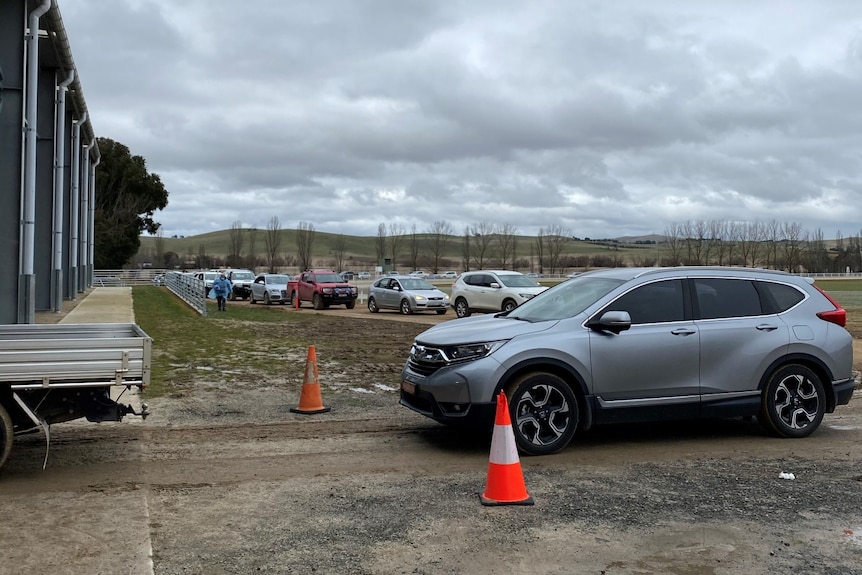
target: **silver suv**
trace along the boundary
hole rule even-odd
[[[853,391],[851,335],[845,330],[846,312],[810,280],[779,272],[738,268],[624,268],[584,273],[538,295],[512,311],[439,324],[418,335],[402,372],[401,405],[446,424],[469,423],[490,431],[493,425],[496,395],[505,390],[517,445],[526,454],[550,454],[565,447],[577,431],[605,423],[692,418],[756,417],[773,433],[782,437],[806,437],[817,429],[825,414],[850,401]]]
[[[451,294],[452,304],[459,318],[469,317],[473,311],[490,312],[509,311],[548,288],[540,285],[530,278],[518,272],[503,270],[482,270],[462,273],[453,284]]]

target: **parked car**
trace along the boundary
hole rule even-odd
[[[439,315],[445,314],[450,304],[449,295],[438,289],[427,280],[406,276],[397,276],[395,277],[385,277],[378,280],[370,286],[367,304],[369,311],[377,313],[380,309],[395,309],[406,315],[424,311],[434,311]]]
[[[462,273],[453,284],[451,297],[456,314],[459,318],[468,317],[473,312],[491,312],[508,311],[549,288],[540,285],[522,273],[503,270],[482,270]]]
[[[543,278],[545,274],[535,272],[531,272],[526,275],[532,279],[536,279]]]
[[[274,303],[283,304],[289,300],[288,283],[291,279],[289,275],[285,274],[275,274],[265,273],[257,276],[251,285],[250,304],[254,304],[258,301],[262,301],[267,305]]]
[[[254,274],[251,270],[243,269],[229,269],[226,273],[227,278],[231,281],[232,287],[232,291],[228,298],[235,301],[237,298],[248,299],[251,293],[251,285],[255,278]]]
[[[415,270],[407,274],[411,277],[422,279],[427,279],[429,274],[427,272],[420,270]]]
[[[458,275],[455,271],[446,271],[441,274],[441,278],[446,279],[455,279],[459,276]]]
[[[343,271],[339,274],[344,281],[350,281],[354,280],[356,274],[352,271]]]
[[[200,280],[204,282],[204,295],[208,296],[211,289],[213,285],[213,281],[219,276],[219,272],[215,270],[209,271],[200,271],[195,273],[195,277]]]
[[[153,285],[158,286],[164,286],[165,284],[165,274],[157,274],[151,280]]]
[[[844,328],[847,312],[807,278],[771,271],[736,268],[622,268],[585,273],[557,285],[509,312],[440,324],[418,335],[402,372],[401,405],[444,423],[472,423],[491,430],[497,394],[506,392],[517,446],[527,454],[550,454],[565,447],[577,431],[602,423],[698,418],[755,417],[779,437],[806,437],[817,429],[824,416],[850,400],[856,383],[852,374],[852,338]]]
[[[359,280],[370,280],[371,276],[370,272],[366,271],[361,271],[363,272],[359,272],[358,277]]]

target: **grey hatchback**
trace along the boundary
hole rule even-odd
[[[817,429],[825,414],[850,401],[855,384],[852,374],[852,337],[844,328],[847,312],[808,279],[774,271],[721,267],[684,267],[676,268],[621,268],[585,273],[552,287],[511,311],[438,324],[417,336],[402,372],[400,403],[442,423],[474,425],[489,431],[493,426],[496,395],[505,390],[517,445],[526,454],[550,454],[567,446],[577,430],[605,423],[692,418],[722,418],[755,416],[774,434],[784,437],[806,437]]]
[[[370,286],[367,306],[370,311],[375,313],[382,309],[397,309],[403,314],[411,314],[423,311],[433,311],[440,315],[445,314],[449,307],[450,301],[449,295],[438,289],[427,280],[411,276],[387,276],[376,281]]]

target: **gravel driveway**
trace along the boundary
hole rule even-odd
[[[182,397],[150,401],[152,416],[145,422],[132,419],[120,424],[73,423],[54,426],[49,468],[40,471],[45,441],[38,435],[21,437],[0,477],[0,502],[5,518],[0,524],[0,574],[28,572],[202,574],[243,573],[342,574],[684,574],[862,573],[862,394],[827,417],[814,436],[799,441],[769,437],[755,421],[714,421],[605,427],[580,435],[566,450],[553,456],[521,458],[524,479],[535,506],[483,507],[478,500],[487,478],[490,437],[440,426],[397,405],[397,374],[407,345],[425,325],[394,314],[369,315],[330,313],[330,331],[350,334],[356,352],[331,354],[326,333],[315,333],[323,399],[331,412],[310,416],[291,413],[299,397],[304,356],[297,358],[296,373],[222,381],[218,374],[201,373],[198,387]],[[363,344],[383,331],[388,352],[364,363]]]

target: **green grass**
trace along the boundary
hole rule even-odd
[[[228,380],[245,377],[259,369],[272,374],[285,366],[283,358],[306,345],[296,337],[292,337],[288,324],[303,324],[314,320],[309,316],[281,313],[263,306],[228,305],[228,311],[223,313],[217,310],[215,302],[208,302],[208,317],[201,316],[164,288],[141,286],[133,288],[134,311],[137,324],[154,340],[151,383],[146,392],[149,397],[184,394],[189,387],[199,381],[201,372],[218,372],[219,378]],[[254,353],[254,342],[265,342],[267,353]]]

